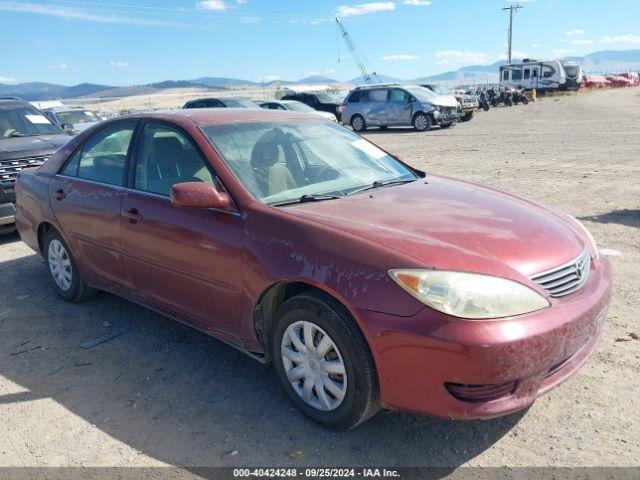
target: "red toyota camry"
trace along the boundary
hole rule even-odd
[[[570,216],[497,190],[417,171],[368,141],[337,124],[304,114],[262,110],[204,109],[131,116],[104,122],[76,136],[39,169],[22,171],[16,183],[17,225],[23,240],[45,258],[55,288],[62,298],[75,302],[88,299],[100,290],[112,292],[193,326],[274,365],[277,377],[295,405],[312,419],[333,428],[351,428],[385,408],[460,419],[493,417],[525,408],[539,396],[575,373],[597,347],[610,296],[611,270],[586,229]]]

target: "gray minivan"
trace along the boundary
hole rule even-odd
[[[439,95],[425,88],[414,85],[397,85],[374,85],[357,87],[348,94],[344,103],[342,115],[342,123],[350,125],[356,131],[360,132],[374,126],[384,129],[390,126],[412,126],[418,131],[425,131],[435,125],[445,128],[452,126],[460,120],[461,113],[459,104],[453,99]]]

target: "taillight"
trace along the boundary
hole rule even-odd
[[[342,112],[346,107],[346,104],[345,103],[341,103],[338,107],[338,112]]]

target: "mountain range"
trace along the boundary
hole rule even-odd
[[[252,87],[280,85],[314,85],[322,84],[331,85],[340,83],[365,84],[364,77],[357,77],[345,82],[319,75],[314,75],[294,81],[274,80],[266,82],[258,82],[226,77],[203,77],[190,80],[168,80],[144,85],[119,87],[88,83],[83,83],[73,86],[67,86],[42,82],[33,82],[14,84],[0,84],[0,96],[16,96],[28,100],[41,100],[86,97],[108,98],[161,93],[165,90],[176,88],[204,88],[210,90],[224,90],[244,86]],[[497,82],[499,67],[507,62],[501,61],[488,65],[467,66],[440,74],[410,79],[404,79],[377,73],[376,78],[381,82],[418,83],[438,82],[457,83],[474,83]],[[640,49],[623,51],[605,51],[595,52],[582,57],[567,57],[567,58],[581,61],[585,72],[608,72],[634,70],[640,70]]]

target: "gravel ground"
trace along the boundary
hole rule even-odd
[[[268,367],[205,335],[128,302],[106,294],[78,306],[58,300],[48,280],[43,261],[11,234],[0,239],[0,466],[138,466],[301,465],[472,466],[631,466],[640,464],[640,343],[628,334],[640,332],[637,312],[640,294],[640,89],[628,89],[543,99],[535,104],[480,112],[472,122],[422,134],[408,130],[370,131],[366,136],[421,169],[509,190],[567,211],[583,220],[601,246],[622,253],[612,258],[616,286],[604,337],[596,354],[574,378],[537,401],[528,411],[489,421],[454,422],[393,412],[384,413],[347,434],[327,431],[304,419],[289,403]],[[80,343],[108,332],[122,332],[121,336],[88,350],[80,349]]]

